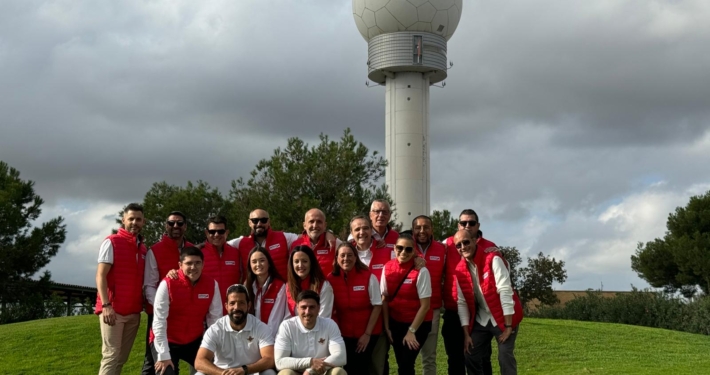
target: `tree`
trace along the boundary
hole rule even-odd
[[[517,285],[521,301],[524,307],[527,302],[537,299],[541,305],[553,305],[560,302],[552,288],[553,282],[564,283],[567,278],[567,274],[564,268],[564,261],[547,256],[540,252],[536,258],[527,257],[527,266],[519,270],[517,276],[521,283]]]
[[[432,221],[433,233],[434,239],[439,240],[444,240],[449,237],[454,235],[458,229],[458,219],[451,216],[451,213],[447,210],[440,211],[434,210],[431,217]]]
[[[510,277],[513,284],[513,287],[517,289],[519,286],[523,285],[523,280],[521,279],[520,270],[519,270],[522,260],[519,250],[515,247],[499,247],[499,249],[502,254],[504,258],[508,263],[509,267]]]
[[[356,141],[350,130],[346,129],[338,142],[323,134],[319,135],[320,143],[314,146],[310,146],[299,138],[289,138],[285,149],[277,148],[269,159],[261,159],[247,181],[241,178],[233,182],[229,197],[232,206],[230,211],[229,218],[237,221],[238,230],[243,233],[248,233],[247,218],[250,211],[256,208],[263,208],[271,213],[272,227],[300,234],[303,229],[302,224],[306,210],[316,207],[321,209],[326,215],[328,227],[341,237],[346,235],[350,219],[357,214],[366,214],[373,198],[388,198],[385,186],[376,184],[384,175],[386,162],[376,151],[371,153],[362,143]]]
[[[188,222],[188,228],[185,234],[185,238],[194,243],[204,242],[205,237],[206,221],[210,216],[227,213],[229,205],[217,188],[211,188],[208,183],[199,180],[195,183],[188,181],[185,187],[173,185],[163,182],[154,183],[146,194],[142,203],[146,222],[142,231],[146,244],[151,245],[159,241],[165,231],[165,222],[170,212],[179,211],[186,215]],[[116,222],[121,224],[122,210]],[[233,229],[236,224],[230,223],[229,228]]]
[[[658,238],[645,244],[639,243],[635,253],[631,258],[633,270],[643,279],[655,287],[661,287],[671,292],[679,291],[687,297],[691,297],[699,287],[707,295],[710,291],[710,190],[703,195],[693,196],[685,207],[677,207],[674,213],[669,214],[667,222],[667,231],[662,240]]]
[[[51,295],[49,288],[50,275],[48,271],[37,281],[32,278],[37,272],[49,263],[51,258],[56,255],[66,236],[66,229],[61,216],[40,224],[34,222],[40,217],[43,199],[34,193],[34,182],[21,180],[19,171],[0,161],[0,323],[5,323],[36,319],[43,317],[43,299]]]

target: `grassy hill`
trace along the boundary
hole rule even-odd
[[[624,325],[528,318],[522,323],[516,349],[520,374],[689,374],[710,374],[710,337],[679,332]],[[0,374],[97,374],[101,344],[98,318],[93,315],[43,320],[0,326]],[[145,322],[145,315],[128,364],[124,368],[124,374],[138,374],[142,365]],[[445,353],[440,339],[439,346],[439,374],[446,374]],[[391,374],[397,373],[394,365]],[[395,364],[393,357],[390,364]]]

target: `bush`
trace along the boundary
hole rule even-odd
[[[602,297],[600,292],[590,291],[584,296],[580,296],[568,302],[563,306],[543,306],[529,314],[534,317],[627,324],[675,330],[710,335],[710,297],[706,296],[694,301],[687,301],[672,294],[647,290],[639,290],[635,288],[629,293],[617,293],[614,298]]]

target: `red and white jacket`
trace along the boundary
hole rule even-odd
[[[333,315],[341,331],[342,337],[359,338],[365,333],[373,308],[370,293],[370,283],[371,279],[374,275],[369,271],[354,269],[347,273],[341,270],[340,275],[328,274],[328,280],[333,288],[334,300],[334,308]],[[376,335],[381,333],[381,316],[380,314],[371,334]],[[381,295],[377,286],[376,294]]]
[[[145,257],[147,251],[140,236],[136,236],[121,227],[116,234],[107,237],[111,242],[113,250],[113,263],[107,275],[108,302],[112,304],[113,310],[120,315],[126,315],[140,313],[143,309],[143,284]],[[95,314],[102,314],[102,302],[98,292],[95,308]]]
[[[239,250],[225,243],[223,249],[221,256],[216,248],[208,242],[205,242],[202,250],[204,258],[204,265],[202,275],[213,279],[218,282],[220,290],[220,298],[226,302],[226,291],[231,285],[240,283],[242,281],[240,265],[241,259]],[[227,313],[226,308],[223,307],[223,315]]]
[[[401,264],[395,258],[386,264],[384,270],[385,279],[380,282],[385,283],[388,296],[395,292],[399,284],[406,275],[406,279],[393,300],[388,300],[389,316],[396,321],[404,323],[409,323],[413,322],[420,307],[420,298],[417,286],[419,274],[427,268],[418,269],[411,269],[413,264],[413,259],[405,263]],[[431,321],[433,316],[431,307],[425,317],[424,321]]]
[[[455,246],[453,236],[445,239],[446,251],[446,266],[442,296],[445,309],[456,311],[457,309],[457,291],[456,284],[454,281],[455,270],[461,259],[461,256]],[[493,247],[497,247],[496,244],[480,236],[476,241],[477,250],[476,254],[479,255],[484,253],[486,249]]]
[[[321,269],[324,275],[328,275],[332,272],[334,259],[335,259],[335,248],[330,246],[330,245],[326,240],[326,233],[322,233],[314,247],[311,243],[311,239],[305,230],[298,239],[291,244],[291,252],[297,246],[304,245],[312,248],[315,254]]]

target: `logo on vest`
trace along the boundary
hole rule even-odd
[[[329,250],[325,249],[327,250],[317,250],[317,255],[327,255],[329,252]]]
[[[265,299],[264,302],[265,303],[271,304],[275,303],[275,299]]]
[[[413,279],[409,279],[409,278],[405,280],[404,280],[403,284],[411,284],[413,283]]]
[[[225,265],[234,266],[236,264],[235,261],[225,261]]]
[[[486,279],[489,275],[488,271],[487,273],[486,271],[483,276],[483,279]]]
[[[394,244],[386,244],[386,247],[390,248],[394,248]]]
[[[280,248],[280,244],[275,244],[270,246],[269,245],[269,250],[274,250],[278,248]]]
[[[431,255],[430,260],[435,261],[439,261],[441,260],[439,256],[432,256]]]
[[[363,291],[365,290],[365,286],[354,286],[353,289],[353,291]]]
[[[207,299],[209,298],[209,294],[198,294],[198,299]]]
[[[375,270],[383,269],[384,265],[382,264],[375,264],[377,265],[372,265],[372,269]]]

